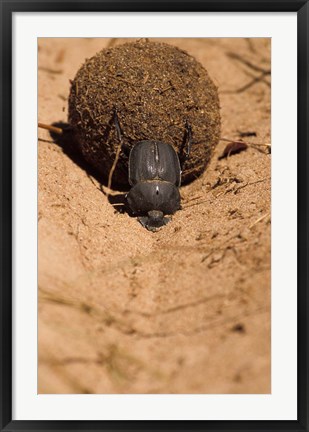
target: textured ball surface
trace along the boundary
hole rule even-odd
[[[114,160],[119,143],[113,118],[113,111],[116,106],[123,137],[124,149],[132,148],[135,142],[143,140],[157,140],[172,144],[176,151],[182,147],[185,135],[185,122],[188,121],[192,129],[192,146],[190,156],[185,163],[182,174],[182,183],[187,183],[200,175],[205,170],[220,136],[220,113],[217,89],[203,66],[187,53],[171,45],[140,40],[132,43],[128,43],[112,48],[104,49],[83,64],[72,83],[69,100],[69,122],[74,128],[76,140],[84,157],[99,173],[103,178],[107,179]],[[127,152],[121,151],[113,177],[113,184],[126,187],[128,183],[128,159]]]

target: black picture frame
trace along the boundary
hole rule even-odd
[[[0,377],[1,431],[27,431],[106,430],[152,430],[188,430],[226,431],[230,430],[265,431],[279,430],[292,431],[309,431],[308,412],[309,403],[308,396],[308,313],[309,308],[307,291],[308,283],[308,173],[309,144],[308,139],[308,75],[308,37],[309,9],[308,0],[219,0],[165,1],[161,0],[153,1],[138,0],[58,1],[32,0],[18,1],[0,0],[1,14],[1,119],[0,127],[1,135],[0,155],[1,171],[1,250],[0,255],[1,295],[0,299],[1,315],[1,372]],[[12,202],[12,16],[14,12],[87,12],[85,11],[139,12],[297,12],[298,60],[298,124],[297,128],[298,148],[298,237],[298,353],[298,419],[294,421],[16,421],[12,420]]]

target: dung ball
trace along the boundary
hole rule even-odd
[[[114,112],[116,108],[122,135],[122,149],[113,174],[113,185],[128,187],[128,152],[138,140],[156,140],[171,144],[178,153],[182,149],[186,134],[185,124],[187,120],[192,130],[192,143],[190,156],[184,164],[182,174],[182,184],[190,182],[203,173],[219,140],[220,134],[220,109],[217,89],[206,70],[197,60],[181,49],[164,43],[151,42],[147,40],[141,40],[110,48],[104,49],[86,61],[78,71],[71,85],[69,100],[69,123],[73,127],[76,143],[85,160],[106,180],[114,162],[119,142],[114,121]]]

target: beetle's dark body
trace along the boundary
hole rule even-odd
[[[143,215],[152,210],[162,211],[165,214],[174,214],[180,207],[180,196],[178,188],[171,183],[160,180],[145,180],[147,181],[140,182],[133,187],[127,195],[127,201],[132,211],[137,215]]]
[[[191,147],[192,135],[191,127],[186,120],[185,125],[185,134],[179,157],[172,145],[161,141],[149,140],[137,141],[132,148],[129,155],[128,170],[128,177],[129,183],[132,187],[126,196],[126,202],[131,211],[136,215],[143,226],[149,230],[153,231],[169,222],[170,218],[164,216],[173,214],[180,209],[180,197],[179,188],[181,184],[181,179],[182,165],[189,155]],[[122,135],[116,108],[114,110],[114,118],[115,126],[120,144],[123,146]]]
[[[153,231],[157,228],[166,224],[170,219],[163,216],[175,213],[180,207],[180,200],[179,187],[181,183],[181,169],[178,155],[172,146],[164,142],[148,140],[137,142],[130,152],[129,161],[129,182],[132,187],[127,196],[127,202],[134,215],[143,216],[138,219],[146,228]]]
[[[171,183],[179,187],[181,182],[181,170],[178,155],[172,146],[161,141],[145,140],[136,143],[130,152],[129,161],[129,182],[132,187],[139,182],[155,180],[159,180]]]

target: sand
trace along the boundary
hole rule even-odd
[[[251,147],[238,154],[219,159],[228,143],[221,140],[205,173],[195,181],[181,188],[183,209],[175,214],[171,223],[156,233],[148,232],[133,218],[116,210],[109,201],[97,177],[77,158],[69,154],[53,141],[48,131],[38,129],[39,185],[38,225],[39,229],[39,341],[39,393],[270,393],[270,234],[271,156],[265,147]],[[205,66],[219,90],[222,121],[222,137],[234,140],[249,132],[252,136],[241,138],[251,143],[270,143],[270,39],[159,39],[186,50]],[[121,39],[48,39],[39,39],[39,85],[38,118],[43,123],[67,122],[67,101],[71,80],[83,62],[104,47],[124,43]]]

